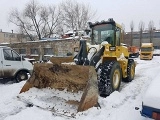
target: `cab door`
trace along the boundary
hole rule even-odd
[[[5,78],[12,77],[14,76],[17,71],[23,68],[23,66],[20,55],[16,52],[13,50],[9,48],[4,48],[3,51],[3,59],[4,57],[3,64],[3,70],[4,76]]]

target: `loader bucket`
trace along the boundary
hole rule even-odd
[[[40,88],[45,88],[47,87],[57,89],[63,91],[64,89],[68,91],[68,92],[72,92],[77,93],[75,92],[83,91],[83,93],[80,100],[78,101],[77,112],[84,111],[96,105],[97,105],[98,99],[98,91],[97,74],[94,67],[92,66],[83,66],[77,65],[61,64],[62,60],[60,63],[57,59],[59,58],[54,58],[53,63],[38,63],[34,64],[34,66],[33,73],[29,79],[24,85],[21,90],[20,93],[28,91],[29,89],[33,87]],[[65,103],[71,103],[72,100],[67,100],[69,101]],[[57,62],[54,63],[54,60],[55,61]]]

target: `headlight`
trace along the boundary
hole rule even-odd
[[[109,49],[111,51],[116,51],[116,46],[110,46]]]

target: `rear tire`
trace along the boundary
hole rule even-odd
[[[105,97],[109,96],[113,91],[119,90],[120,85],[121,83],[122,75],[119,63],[116,61],[107,61],[102,65],[101,74],[100,72],[98,87],[99,85],[99,92],[100,96]]]
[[[130,82],[134,79],[135,73],[135,64],[133,59],[129,59],[127,69],[127,77],[122,79],[124,80],[122,81],[126,82]]]
[[[20,82],[24,80],[27,80],[28,79],[28,75],[26,71],[21,71],[19,72],[18,72],[15,78],[16,80],[16,82]]]

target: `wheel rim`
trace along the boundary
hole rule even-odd
[[[135,73],[135,69],[134,71],[135,68],[133,63],[131,66],[131,77],[133,80]]]
[[[120,71],[117,69],[116,69],[113,75],[113,86],[115,90],[118,88],[120,79]]]
[[[27,78],[26,74],[21,72],[21,73],[18,74],[17,79],[18,82],[22,81],[26,79],[27,79]]]
[[[26,77],[23,73],[20,77],[21,80],[24,80]]]

